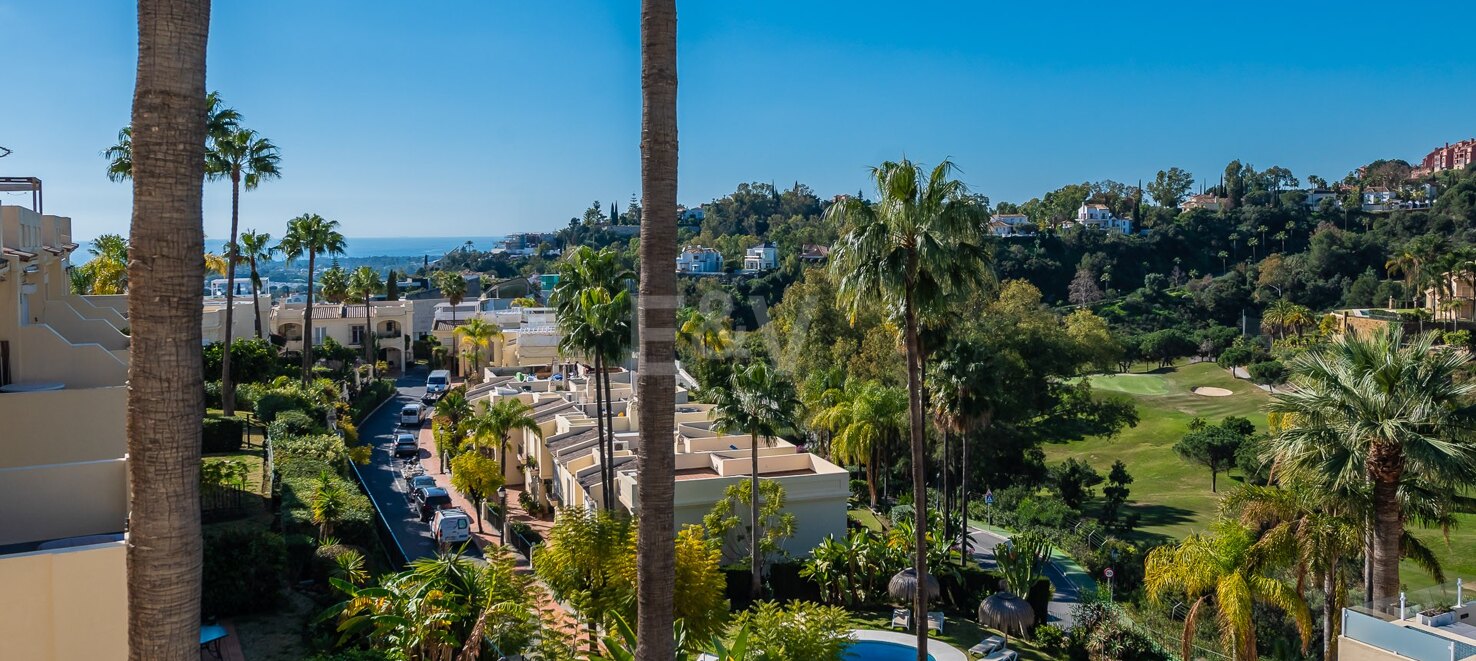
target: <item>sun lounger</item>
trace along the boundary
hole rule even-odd
[[[940,611],[934,611],[927,614],[927,627],[931,630],[942,634],[944,622],[944,614]]]
[[[1018,661],[1018,653],[1014,650],[1002,650],[993,653],[984,658],[983,661]]]
[[[1004,642],[1000,636],[995,635],[984,639],[967,651],[974,656],[985,656],[999,649],[1003,646]]]
[[[898,608],[894,610],[890,626],[895,629],[900,629],[905,630],[911,628],[911,613],[909,609]]]

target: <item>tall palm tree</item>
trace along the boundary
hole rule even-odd
[[[231,346],[233,329],[235,265],[241,260],[238,238],[240,193],[243,182],[246,190],[254,190],[262,181],[280,177],[278,149],[268,140],[249,129],[236,128],[228,133],[217,136],[212,140],[213,148],[207,151],[206,170],[212,176],[229,178],[232,186],[232,207],[230,237],[225,249],[227,262],[225,277],[227,282],[224,339],[225,349],[222,354],[221,377],[222,411],[225,416],[234,415],[235,397],[231,367]]]
[[[799,403],[793,383],[784,375],[772,369],[764,362],[758,361],[745,368],[734,370],[727,387],[715,388],[713,393],[714,407],[714,428],[724,432],[743,431],[750,435],[750,544],[751,596],[759,598],[762,588],[762,569],[760,549],[759,490],[759,441],[761,436],[766,445],[771,445],[781,430],[795,427]]]
[[[1365,337],[1342,335],[1329,346],[1299,355],[1290,365],[1294,387],[1273,397],[1269,410],[1288,420],[1275,441],[1283,449],[1277,461],[1303,465],[1326,464],[1334,454],[1363,461],[1343,461],[1335,482],[1342,488],[1358,488],[1367,482],[1371,506],[1370,537],[1371,599],[1385,605],[1399,593],[1399,564],[1405,541],[1406,496],[1400,494],[1408,475],[1419,476],[1424,482],[1457,491],[1476,482],[1476,449],[1471,438],[1471,415],[1464,405],[1476,390],[1476,384],[1458,382],[1456,376],[1472,359],[1459,351],[1432,350],[1432,337],[1421,336],[1406,344],[1402,328],[1393,326]]]
[[[263,283],[260,276],[259,265],[265,262],[270,262],[279,248],[271,243],[272,238],[270,234],[265,232],[258,232],[248,229],[240,235],[240,244],[241,258],[248,263],[253,290],[259,294],[253,297],[253,303],[255,315],[254,326],[256,339],[263,339],[262,318],[259,296]]]
[[[1351,513],[1344,502],[1314,474],[1311,480],[1297,478],[1281,480],[1285,488],[1247,486],[1232,491],[1221,502],[1221,512],[1236,518],[1249,529],[1262,531],[1252,549],[1268,557],[1276,557],[1292,564],[1300,585],[1304,575],[1320,586],[1324,596],[1322,609],[1323,661],[1336,661],[1341,610],[1347,596],[1346,558],[1359,553],[1362,518]]]
[[[677,184],[678,176],[676,0],[642,0],[641,35],[643,108],[641,130],[642,219],[640,234],[639,347],[638,402],[641,424],[639,498],[641,509],[639,520],[637,576],[638,661],[666,661],[674,656],[673,642],[675,569],[674,514],[675,449],[670,434],[674,426],[676,298]]]
[[[451,306],[452,320],[453,326],[456,321],[456,307],[462,302],[467,290],[466,278],[459,272],[441,270],[432,275],[432,282]],[[450,351],[451,356],[459,356],[458,347],[458,337],[453,333],[453,345]]]
[[[561,351],[581,354],[593,364],[594,387],[596,398],[597,430],[600,436],[602,463],[602,493],[606,509],[613,509],[615,500],[613,467],[610,461],[614,450],[613,405],[610,394],[609,364],[619,360],[629,343],[630,328],[629,324],[630,306],[628,293],[622,289],[611,295],[605,288],[593,287],[580,291],[577,304],[559,318],[565,334],[561,341]]]
[[[1183,594],[1193,601],[1186,618],[1182,641],[1182,658],[1191,658],[1197,626],[1211,608],[1219,627],[1222,644],[1234,661],[1254,661],[1258,659],[1253,605],[1259,603],[1279,608],[1292,616],[1305,647],[1311,639],[1311,616],[1305,601],[1297,591],[1276,577],[1280,567],[1258,548],[1250,531],[1232,521],[1221,521],[1214,525],[1213,534],[1193,533],[1175,546],[1165,546],[1154,549],[1146,559],[1144,587],[1150,599],[1156,604],[1169,594]]]
[[[871,171],[880,198],[873,204],[851,197],[826,209],[827,220],[847,229],[832,252],[830,267],[839,282],[838,292],[853,316],[880,303],[894,310],[901,320],[908,365],[909,420],[914,502],[918,512],[926,512],[926,453],[919,316],[942,306],[950,296],[964,295],[982,281],[992,260],[980,234],[982,210],[967,196],[967,187],[952,177],[954,165],[946,159],[930,172],[904,158],[901,162],[885,162]],[[926,574],[926,526],[917,526],[914,553],[914,570],[920,578]],[[914,605],[914,622],[926,622],[926,591],[918,590]],[[926,660],[927,627],[917,627],[917,661]]]
[[[325,219],[315,213],[306,213],[289,221],[287,231],[278,246],[288,263],[305,255],[308,260],[307,300],[304,310],[304,327],[302,361],[302,381],[307,384],[312,372],[312,329],[314,294],[314,275],[316,259],[319,254],[343,255],[347,243],[339,230],[340,222]]]
[[[129,541],[127,548],[128,657],[133,661],[181,661],[198,657],[202,559],[199,482],[203,396],[200,297],[204,253],[202,206],[206,128],[205,64],[210,4],[183,0],[140,0],[138,6],[139,47],[131,123],[137,130],[129,146],[133,184],[128,306],[132,338],[127,413],[129,496]]]
[[[963,545],[967,545],[969,539],[967,522],[968,508],[969,440],[976,430],[986,428],[992,421],[996,403],[991,395],[1000,389],[999,372],[992,363],[995,357],[976,342],[959,341],[947,344],[937,352],[937,361],[933,370],[929,373],[935,418],[943,433],[958,435],[961,452],[960,464],[959,507],[963,522],[960,538]],[[966,552],[959,557],[961,561],[967,556]]]
[[[480,361],[484,351],[489,347],[492,340],[502,336],[501,328],[496,325],[489,323],[480,317],[473,317],[455,329],[452,334],[469,344],[473,363],[473,372],[480,376]]]
[[[365,360],[372,366],[375,362],[375,355],[374,326],[372,316],[372,297],[382,291],[384,286],[377,271],[366,265],[357,268],[351,272],[348,281],[348,292],[350,300],[363,303],[365,310],[365,330],[363,334],[363,344]]]

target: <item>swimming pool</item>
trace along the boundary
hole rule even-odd
[[[854,643],[847,648],[842,658],[846,661],[915,661],[917,649],[914,645],[874,640],[862,640]],[[931,661],[935,661],[934,655],[929,654],[927,658]]]

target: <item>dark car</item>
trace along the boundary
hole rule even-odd
[[[422,487],[415,490],[414,495],[414,500],[421,522],[427,522],[433,517],[436,510],[452,507],[451,499],[448,492],[444,488],[436,487]]]
[[[415,436],[411,434],[398,434],[394,446],[394,456],[398,458],[407,458],[418,457],[420,450],[418,442]]]
[[[434,477],[426,474],[412,475],[407,480],[407,498],[413,500],[415,492],[421,488],[436,487],[436,482]]]

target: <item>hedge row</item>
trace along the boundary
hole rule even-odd
[[[202,452],[207,453],[216,453],[235,452],[240,450],[243,444],[244,422],[237,418],[208,415],[203,419],[202,438]]]

